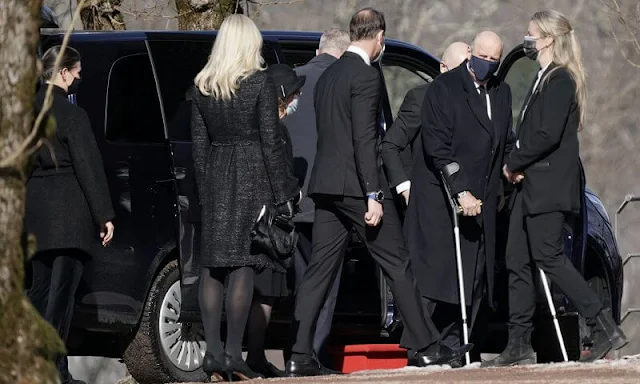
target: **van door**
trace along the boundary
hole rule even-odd
[[[151,63],[145,44],[141,37],[135,36],[119,40],[95,39],[90,35],[81,34],[73,36],[70,44],[80,52],[83,58],[83,85],[75,96],[75,102],[87,112],[101,153],[116,216],[114,240],[109,247],[98,247],[86,265],[76,304],[74,326],[86,329],[129,332],[138,324],[150,285],[161,259],[175,248],[175,216],[173,180],[159,100]],[[59,43],[61,36],[53,36],[47,40],[50,44]]]

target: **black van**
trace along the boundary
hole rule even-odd
[[[198,264],[192,250],[193,227],[186,222],[192,169],[189,118],[190,107],[185,95],[195,75],[205,65],[216,35],[215,31],[128,32],[74,32],[69,41],[83,56],[83,86],[70,100],[88,111],[103,158],[116,216],[116,236],[111,247],[98,250],[87,264],[76,302],[76,310],[68,347],[71,354],[122,358],[133,376],[140,383],[199,381],[205,376],[200,367],[205,349],[197,305]],[[334,344],[367,343],[397,343],[401,323],[385,281],[361,244],[355,238],[346,258],[332,335]],[[622,289],[621,260],[608,216],[598,198],[585,187],[582,216],[566,228],[566,253],[619,320]],[[375,64],[385,78],[384,113],[387,126],[391,124],[408,89],[431,81],[439,72],[439,60],[418,47],[388,38],[382,64]],[[305,63],[314,56],[321,33],[263,31],[264,43],[263,54],[268,64],[285,63],[293,66]],[[515,117],[538,67],[536,63],[524,57],[521,47],[516,47],[503,62],[498,74],[512,87]],[[580,320],[563,295],[554,295],[571,358],[577,359],[582,348]],[[539,359],[557,359],[558,348],[546,306],[541,300],[537,345]],[[286,340],[292,302],[288,299],[277,308],[268,342],[270,348],[281,348]],[[492,335],[475,351],[498,352],[505,346],[505,300],[493,319]],[[42,30],[41,51],[61,42],[62,32],[58,30]],[[500,229],[503,249],[506,226],[503,220]]]

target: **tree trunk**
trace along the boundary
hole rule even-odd
[[[126,26],[123,17],[118,8],[122,4],[122,0],[89,0],[85,5],[80,14],[82,23],[85,30],[125,30]]]
[[[16,161],[0,169],[0,302],[0,383],[51,384],[58,382],[58,375],[51,361],[55,355],[64,349],[54,329],[43,320],[24,295],[24,256],[21,242],[25,199],[25,176],[26,156],[20,155]],[[5,160],[15,153],[30,133],[34,122],[34,94],[38,72],[35,55],[39,33],[38,29],[42,0],[3,0],[0,18],[0,159]]]
[[[243,9],[241,5],[242,0],[175,0],[178,15],[179,29],[184,30],[214,30],[219,28],[224,18],[231,14],[238,13],[243,13]]]

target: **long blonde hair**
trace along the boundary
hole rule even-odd
[[[202,94],[208,96],[212,95],[215,99],[230,100],[237,90],[240,82],[251,75],[258,71],[263,70],[264,62],[261,52],[263,41],[260,31],[252,20],[246,16],[239,14],[234,14],[226,17],[218,31],[210,56],[207,63],[194,79],[195,84]]]
[[[552,62],[562,68],[566,68],[576,85],[576,98],[579,110],[579,129],[582,128],[585,120],[587,99],[586,80],[586,75],[582,57],[582,52],[580,44],[573,28],[568,19],[560,12],[553,10],[546,10],[535,13],[532,19],[537,25],[541,33],[541,37],[552,37],[555,43],[551,46],[552,52]],[[548,74],[545,80],[548,80]]]

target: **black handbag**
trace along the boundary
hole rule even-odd
[[[288,262],[295,249],[298,238],[292,218],[277,215],[275,205],[263,205],[254,222],[251,232],[252,247],[256,247],[268,255],[274,261],[288,268]]]

